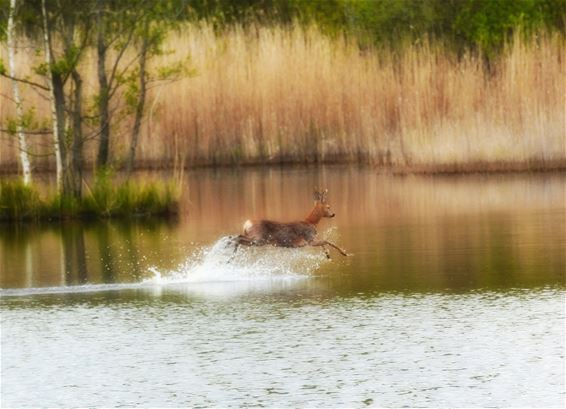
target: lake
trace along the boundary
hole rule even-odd
[[[566,183],[565,173],[449,176],[400,176],[381,174],[367,167],[330,166],[326,167],[199,170],[188,172],[180,216],[172,219],[0,226],[1,400],[2,407],[48,406],[173,406],[362,407],[366,406],[457,407],[563,407],[565,395]],[[318,234],[347,250],[347,258],[332,250],[328,261],[320,249],[240,248],[235,255],[228,236],[239,234],[245,219],[252,217],[289,221],[301,219],[311,210],[313,187],[329,188],[328,200],[337,217],[320,221]],[[140,178],[163,178],[157,172]]]

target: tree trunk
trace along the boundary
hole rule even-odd
[[[63,84],[60,75],[53,74],[53,68],[50,35],[50,31],[45,0],[41,1],[42,12],[44,37],[45,58],[50,77],[49,81],[50,97],[52,121],[54,150],[56,159],[57,184],[58,189],[65,191],[64,184],[64,171],[63,166],[65,153],[64,146],[61,142],[64,136],[63,127],[64,129],[64,103]],[[61,99],[63,103],[61,106]]]
[[[51,77],[52,79],[51,84],[53,95],[53,101],[56,120],[55,118],[54,130],[57,129],[58,143],[61,160],[61,183],[60,190],[64,196],[71,196],[73,192],[73,177],[72,173],[71,158],[67,146],[65,134],[66,106],[64,90],[64,83],[62,77],[59,73],[52,72]]]
[[[72,168],[71,176],[73,196],[77,198],[80,198],[82,194],[82,180],[83,158],[82,110],[82,79],[77,70],[72,70],[72,76],[74,88],[73,122],[72,127],[73,131],[72,154],[72,160],[71,164]]]
[[[18,139],[19,153],[22,168],[24,185],[28,185],[31,181],[31,168],[28,154],[28,150],[26,138],[22,128],[22,122],[23,112],[18,82],[13,79],[12,82],[12,87],[13,95],[16,106],[16,114],[17,120],[16,131]],[[14,18],[16,6],[16,0],[10,0],[10,5],[7,32],[8,61],[10,77],[16,78],[15,59]]]
[[[100,140],[97,161],[97,166],[107,166],[109,158],[110,128],[109,125],[109,88],[106,70],[106,58],[107,46],[105,42],[105,25],[103,17],[103,10],[104,0],[97,0],[97,59],[97,65],[99,89],[99,97],[98,104],[99,116]]]
[[[143,116],[146,97],[146,91],[147,83],[146,70],[147,54],[149,45],[149,41],[148,37],[149,33],[149,24],[147,20],[144,22],[143,37],[139,59],[139,83],[140,91],[135,113],[134,126],[132,131],[132,135],[129,156],[126,170],[128,179],[134,167],[135,156],[138,143],[141,126],[141,123]]]

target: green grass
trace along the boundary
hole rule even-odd
[[[0,221],[10,222],[15,221],[30,221],[76,219],[117,218],[126,218],[144,216],[164,216],[173,215],[178,212],[180,196],[180,188],[172,183],[148,182],[128,182],[116,183],[108,172],[97,174],[93,185],[86,188],[82,198],[78,199],[55,193],[41,195],[35,186],[25,186],[20,180],[0,181]]]

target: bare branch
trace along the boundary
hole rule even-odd
[[[128,62],[118,75],[121,76],[127,72],[130,68],[133,65],[137,62],[141,54],[142,53],[137,53],[132,59],[132,60]],[[110,84],[109,88],[110,90],[108,94],[108,98],[110,99],[112,98],[119,87],[120,84],[116,84],[115,86],[111,86]]]
[[[44,90],[49,91],[49,88],[36,82],[21,78],[14,77],[9,75],[9,74],[4,73],[0,73],[0,75],[11,80],[12,80],[30,85]]]
[[[148,91],[175,83],[184,79],[184,77],[180,76],[179,77],[164,79],[156,79],[148,81],[149,82],[147,83],[152,85],[148,85],[147,89]]]
[[[2,93],[0,93],[0,97],[2,97],[14,103],[16,103],[16,101],[10,96],[6,94]]]
[[[113,66],[111,72],[108,83],[110,89],[115,78],[116,72],[118,68],[119,63],[132,40],[135,28],[132,28],[129,33],[126,41],[123,46],[120,50],[116,58]]]
[[[50,99],[49,97],[45,95],[39,90],[35,88],[32,88],[37,95],[44,100],[49,101],[50,101]]]
[[[48,135],[52,134],[52,131],[50,130],[46,130],[30,131],[22,130],[23,133],[27,135]],[[12,130],[0,128],[0,132],[8,134],[13,134],[13,132]]]

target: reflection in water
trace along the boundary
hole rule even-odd
[[[88,275],[86,261],[86,253],[83,230],[82,224],[75,224],[68,226],[62,226],[61,239],[63,246],[65,281],[65,285],[72,285],[75,281],[79,284],[84,284],[88,282]]]
[[[370,169],[346,167],[324,167],[301,169],[263,169],[194,171],[187,176],[188,194],[183,203],[183,211],[179,220],[146,220],[30,225],[2,226],[0,233],[0,288],[48,287],[63,285],[140,283],[154,276],[155,269],[163,275],[183,276],[178,282],[189,281],[186,265],[195,262],[194,255],[213,247],[221,237],[239,232],[243,220],[252,217],[264,217],[278,220],[292,220],[304,217],[311,207],[311,191],[314,186],[329,187],[329,200],[337,215],[335,219],[321,222],[319,232],[338,242],[354,256],[346,259],[335,258],[330,262],[319,263],[314,271],[297,269],[296,273],[314,275],[328,292],[342,295],[388,291],[427,291],[502,288],[520,288],[564,284],[566,233],[566,176],[562,174],[501,176],[429,177],[396,177],[377,174]],[[318,255],[318,249],[290,249],[288,254]],[[205,271],[213,281],[231,281],[214,275],[218,264]],[[261,255],[269,259],[269,249],[246,249]]]
[[[175,225],[175,221],[152,220],[148,222],[139,220],[130,221],[70,222],[59,224],[34,225],[30,224],[4,225],[0,235],[0,288],[20,288],[82,285],[89,283],[107,283],[139,281],[149,274],[146,268],[139,267],[149,255],[155,261],[161,246],[153,247],[155,243],[161,243],[161,237],[166,237]]]
[[[566,175],[541,175],[438,177],[395,177],[379,175],[369,169],[328,167],[286,170],[197,171],[187,175],[188,192],[180,220],[78,223],[2,226],[0,230],[1,384],[3,405],[13,407],[44,406],[212,407],[247,406],[288,407],[389,407],[557,407],[564,402],[564,306],[566,259]],[[330,202],[338,217],[320,224],[319,232],[354,255],[326,260],[319,249],[278,249],[269,247],[242,249],[234,258],[226,236],[240,232],[242,221],[252,216],[286,220],[301,218],[310,210],[313,186],[328,186]]]
[[[112,249],[109,243],[109,237],[110,223],[106,222],[96,226],[96,235],[98,247],[98,254],[100,259],[102,282],[107,283],[112,283],[116,280],[114,278],[115,273],[114,268]]]

